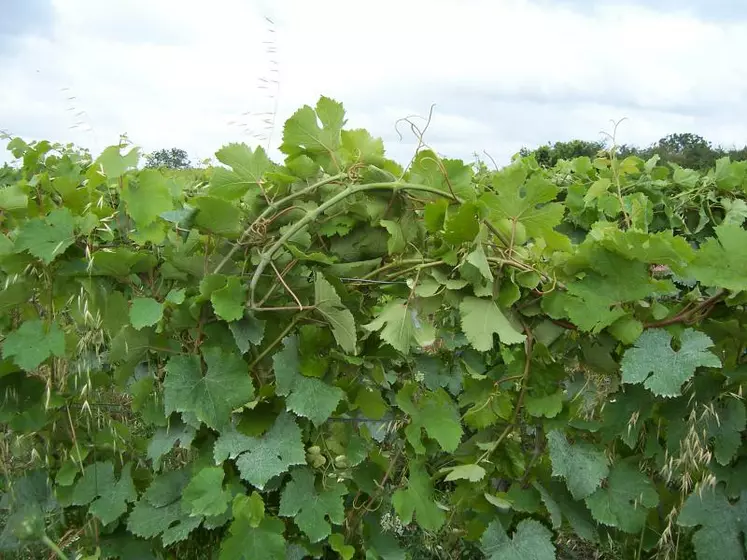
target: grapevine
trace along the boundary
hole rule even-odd
[[[566,557],[569,539],[593,547],[614,541],[621,557],[727,559],[747,558],[747,447],[744,442],[747,329],[747,164],[721,159],[706,173],[608,151],[543,167],[529,154],[498,170],[439,156],[422,142],[406,170],[385,155],[383,143],[364,130],[346,130],[343,105],[323,96],[314,107],[304,105],[284,124],[281,163],[273,162],[262,148],[233,143],[221,148],[206,178],[139,167],[139,151],[123,142],[94,157],[72,146],[12,139],[9,147],[21,168],[0,190],[0,396],[1,519],[0,550],[16,557],[285,559],[290,558],[470,558],[547,560]],[[694,222],[691,196],[709,207]]]

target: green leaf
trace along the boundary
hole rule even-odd
[[[466,262],[474,266],[482,275],[487,281],[492,281],[493,277],[491,269],[483,248],[481,243],[476,245],[478,246],[470,253],[466,256]]]
[[[706,350],[714,344],[706,334],[692,329],[685,329],[680,336],[680,348],[677,352],[671,348],[672,337],[665,329],[648,329],[637,340],[634,347],[626,350],[621,362],[622,382],[627,383],[643,383],[645,387],[658,396],[671,397],[680,395],[680,387],[693,376],[698,367],[721,367],[720,358]]]
[[[449,206],[449,202],[445,199],[440,199],[426,205],[424,211],[424,220],[427,230],[432,233],[438,232],[442,229],[446,215],[447,210]]]
[[[196,434],[195,428],[184,423],[180,420],[176,420],[172,419],[168,426],[159,428],[151,438],[148,444],[146,457],[153,462],[153,469],[156,471],[160,470],[161,458],[172,449],[178,441],[182,449],[189,449]]]
[[[345,544],[344,536],[340,534],[336,533],[329,536],[328,541],[332,550],[338,553],[343,560],[351,560],[355,553],[355,549],[353,546]]]
[[[199,471],[192,479],[184,490],[182,498],[192,515],[216,516],[225,512],[231,499],[231,493],[223,488],[224,471],[222,467],[206,467]]]
[[[463,161],[452,159],[443,159],[431,150],[419,150],[411,166],[409,173],[409,182],[426,185],[438,189],[451,197],[451,193],[464,200],[473,201],[475,197],[475,190],[472,184],[473,171],[470,165],[466,165]]]
[[[233,500],[232,508],[234,517],[245,517],[248,521],[250,526],[255,528],[259,526],[265,517],[265,505],[261,495],[256,492],[252,492],[251,496],[241,495],[237,495]]]
[[[10,211],[26,209],[28,205],[28,197],[22,188],[20,184],[13,184],[0,188],[0,210]]]
[[[34,218],[23,223],[15,240],[15,248],[17,252],[27,251],[32,255],[42,260],[45,264],[49,264],[58,256],[65,252],[75,241],[74,227],[75,223],[72,213],[66,208],[58,208],[53,210],[45,218]]]
[[[324,277],[321,272],[317,272],[315,279],[315,303],[316,309],[329,323],[336,341],[344,351],[354,355],[356,351],[357,336],[355,322],[352,314],[343,304],[335,289]]]
[[[428,436],[436,440],[444,451],[452,452],[457,448],[463,434],[458,410],[446,391],[440,388],[435,391],[423,391],[423,395],[419,398],[417,404],[412,401],[417,388],[415,384],[411,383],[404,386],[397,395],[396,400],[400,409],[411,417],[411,421],[405,430],[406,436],[416,453],[421,454],[425,453],[425,449],[421,442],[421,430],[425,429]]]
[[[744,403],[736,398],[728,398],[714,409],[715,414],[707,414],[706,421],[708,436],[714,438],[714,455],[719,465],[729,465],[741,447],[743,433],[747,427],[747,416]]]
[[[444,481],[465,480],[473,482],[478,482],[485,476],[486,472],[483,468],[476,464],[468,464],[466,465],[461,465],[449,469]]]
[[[607,484],[586,498],[586,502],[594,518],[599,522],[613,527],[617,527],[628,533],[639,533],[645,524],[649,508],[655,507],[659,501],[658,494],[648,477],[635,466],[627,462],[621,462],[612,467]]]
[[[478,351],[485,352],[494,348],[493,334],[498,334],[499,340],[505,344],[517,344],[523,342],[526,337],[515,329],[499,309],[495,302],[489,299],[466,297],[460,305],[461,322],[462,330],[472,346]]]
[[[688,275],[693,277],[702,284],[708,286],[714,286],[734,291],[747,290],[747,232],[740,225],[732,224],[723,224],[714,228],[718,238],[709,238],[696,253],[696,257],[687,270]]]
[[[334,159],[341,145],[341,131],[345,121],[345,111],[341,104],[329,98],[322,96],[316,106],[316,111],[307,105],[295,112],[285,123],[281,151],[287,154],[294,154],[305,151],[308,155],[321,155],[325,164],[329,161]]]
[[[133,502],[138,498],[131,475],[131,463],[126,464],[122,470],[119,480],[115,479],[113,463],[109,462],[98,462],[86,467],[81,478],[73,489],[72,503],[76,505],[89,505],[89,513],[99,518],[105,526],[117,519],[127,511],[127,503]]]
[[[229,322],[233,321],[237,321],[243,317],[246,304],[246,294],[247,288],[242,283],[240,278],[236,276],[227,277],[225,286],[212,292],[210,296],[210,299],[216,314],[222,319]]]
[[[280,521],[274,518],[266,518],[259,527],[252,527],[246,517],[238,516],[231,524],[228,537],[222,541],[219,560],[254,560],[258,559],[277,560],[286,560],[286,543],[283,537],[284,526]]]
[[[445,513],[434,501],[434,490],[430,479],[422,461],[411,460],[409,464],[408,484],[406,489],[399,489],[392,495],[392,504],[397,514],[404,524],[409,524],[415,515],[415,520],[419,526],[428,531],[437,531],[443,524],[446,518]]]
[[[160,214],[173,209],[173,202],[171,192],[165,178],[156,169],[145,169],[139,173],[137,182],[128,182],[122,191],[121,196],[127,208],[127,212],[139,227],[145,227],[156,221]]]
[[[479,231],[479,214],[477,204],[470,202],[466,202],[456,207],[456,212],[447,214],[444,224],[444,239],[450,243],[456,245],[466,242],[473,241]]]
[[[563,391],[561,390],[549,395],[535,396],[527,395],[525,405],[527,413],[535,417],[555,418],[562,410],[563,404]]]
[[[490,221],[499,222],[503,219],[521,224],[529,237],[541,237],[551,232],[562,220],[565,206],[553,202],[559,190],[548,180],[539,174],[535,174],[525,181],[526,172],[519,162],[514,164],[494,174],[493,179],[494,192],[484,193],[479,200],[488,209]]]
[[[563,434],[556,430],[547,433],[553,476],[562,476],[575,500],[579,500],[591,495],[600,485],[602,480],[608,475],[609,470],[607,461],[604,452],[584,443],[569,444]]]
[[[693,536],[692,540],[698,560],[743,560],[745,552],[744,540],[747,536],[747,492],[742,492],[740,500],[732,505],[723,494],[723,490],[718,487],[715,489],[707,488],[694,491],[686,500],[677,519],[678,525],[685,527],[699,527]]]
[[[139,148],[132,148],[125,155],[121,155],[121,148],[119,145],[106,147],[95,162],[95,166],[100,168],[101,172],[110,179],[116,179],[124,175],[127,170],[136,168],[139,160]]]
[[[585,206],[588,206],[601,195],[607,192],[611,184],[611,180],[607,178],[601,178],[594,182],[589,188],[587,192],[584,197],[584,202]]]
[[[493,521],[488,527],[481,538],[481,547],[488,560],[555,560],[555,548],[552,543],[552,533],[538,521],[531,519],[525,519],[517,524],[516,530],[510,539],[498,520]]]
[[[363,326],[367,331],[380,331],[381,338],[395,349],[404,354],[409,353],[410,346],[417,342],[417,335],[427,327],[417,317],[417,311],[409,305],[407,301],[400,299],[395,299],[382,309],[373,321]]]
[[[325,422],[335,410],[345,394],[339,387],[332,386],[319,379],[307,377],[301,374],[301,366],[298,348],[298,338],[294,335],[283,339],[284,349],[273,356],[273,363],[276,380],[276,393],[286,397],[286,405],[287,409],[312,420],[314,424],[318,426]]]
[[[229,324],[229,328],[233,336],[237,346],[241,353],[244,354],[249,351],[252,345],[258,346],[262,341],[264,336],[266,321],[257,319],[252,315],[246,315],[243,319]]]
[[[64,334],[55,322],[46,326],[41,320],[34,320],[26,321],[17,329],[7,334],[2,347],[4,359],[13,358],[14,363],[26,371],[33,371],[48,358],[52,356],[65,357],[65,341]]]
[[[261,438],[253,438],[234,431],[224,431],[215,443],[214,454],[216,464],[220,464],[226,457],[237,458],[237,465],[243,478],[261,490],[272,477],[286,472],[292,465],[302,465],[306,463],[305,452],[300,431],[291,414],[282,413],[276,420],[273,426]]]
[[[287,483],[281,495],[279,515],[285,517],[292,517],[295,523],[308,537],[312,543],[317,542],[330,535],[331,531],[330,522],[339,526],[344,522],[345,514],[342,498],[347,492],[345,486],[336,482],[327,482],[323,491],[316,491],[314,473],[308,467],[294,469],[291,473],[291,481]]]
[[[129,313],[131,325],[137,330],[157,324],[161,319],[163,315],[163,304],[151,298],[135,298],[132,301]]]
[[[240,199],[252,188],[261,189],[264,182],[263,175],[272,169],[273,165],[262,147],[257,147],[254,151],[244,143],[230,143],[216,152],[217,160],[233,169],[229,170],[219,167],[215,168],[210,180],[209,195],[230,200]]]
[[[390,255],[403,252],[407,246],[405,236],[399,223],[391,220],[381,220],[380,223],[386,229],[389,234],[389,238],[387,244],[387,248]]]
[[[238,355],[226,352],[220,348],[204,348],[202,354],[207,367],[207,374],[203,376],[199,356],[173,356],[166,365],[166,374],[164,382],[164,398],[166,415],[174,411],[180,412],[194,413],[198,419],[214,429],[219,429],[225,425],[232,410],[249,402],[254,396],[254,389],[247,365]]]
[[[191,201],[198,211],[195,217],[195,225],[202,229],[215,234],[230,237],[237,237],[241,230],[241,213],[238,207],[221,198],[206,196],[203,196],[192,199]]]

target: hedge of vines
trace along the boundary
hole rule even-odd
[[[273,163],[262,149],[234,143],[220,149],[207,185],[139,167],[139,152],[125,143],[107,148],[95,159],[71,146],[13,139],[8,147],[21,164],[19,179],[0,188],[2,500],[0,550],[23,557],[152,559],[157,558],[279,559],[322,558],[488,558],[494,560],[548,560],[564,553],[565,542],[628,543],[621,553],[637,558],[744,559],[747,555],[747,448],[744,444],[747,324],[747,202],[747,164],[721,159],[707,174],[615,154],[615,148],[543,169],[529,156],[498,170],[443,157],[422,144],[406,168],[385,157],[382,142],[363,130],[346,130],[343,106],[326,97],[297,111],[283,126],[283,164]]]

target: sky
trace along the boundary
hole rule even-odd
[[[747,6],[740,0],[333,0],[1,0],[0,13],[0,130],[25,139],[73,142],[98,153],[124,135],[146,152],[175,146],[187,150],[194,161],[210,157],[228,141],[265,145],[278,160],[283,121],[303,104],[313,105],[324,94],[344,103],[350,128],[362,127],[383,138],[389,156],[404,162],[412,156],[417,140],[398,120],[412,115],[425,116],[435,106],[425,141],[444,156],[473,160],[475,152],[504,164],[522,147],[573,139],[600,140],[618,120],[617,143],[647,145],[672,132],[694,132],[726,147],[747,145]],[[0,163],[11,158],[1,144]]]

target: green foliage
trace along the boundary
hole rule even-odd
[[[70,146],[12,140],[9,146],[20,166],[0,176],[0,282],[2,482],[0,550],[40,558],[39,545],[71,557],[270,559],[340,557],[346,559],[495,558],[544,560],[564,555],[568,541],[591,548],[607,542],[619,557],[655,557],[693,548],[698,559],[744,559],[747,448],[744,442],[747,328],[745,269],[747,165],[723,157],[701,171],[592,146],[562,146],[549,164],[530,154],[497,172],[421,149],[406,170],[385,156],[383,143],[363,130],[346,130],[343,105],[323,97],[296,112],[285,124],[279,164],[261,149],[233,143],[216,152],[220,166],[210,170],[138,169],[139,151],[123,144],[107,148],[96,160]],[[671,138],[663,148],[690,156],[702,148],[697,138]]]

